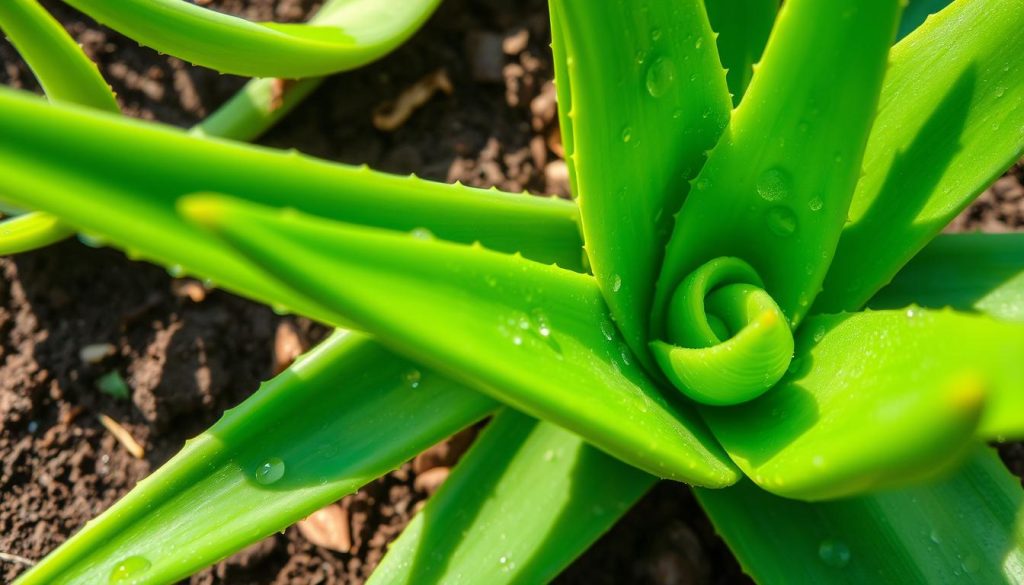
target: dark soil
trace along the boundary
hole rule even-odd
[[[218,291],[206,291],[199,283],[172,279],[162,269],[129,260],[119,253],[70,241],[44,250],[0,260],[0,553],[36,561],[114,502],[230,407],[243,400],[287,358],[323,337],[323,328]],[[467,184],[565,194],[568,189],[555,116],[546,9],[544,1],[446,0],[441,10],[409,44],[377,64],[332,79],[261,142],[271,146],[297,149],[325,158]],[[294,526],[191,578],[190,583],[261,584],[361,583],[422,501],[465,447],[468,435],[438,447],[339,503],[351,528],[349,553],[315,546]],[[663,482],[558,580],[563,583],[727,584],[748,582],[685,486]],[[138,46],[60,4],[46,3],[101,67],[129,115],[187,127],[205,116],[241,86],[242,80],[197,68]],[[1007,230],[1024,227],[1024,171],[1017,166],[954,224],[959,229]],[[372,126],[371,111],[442,66],[455,86],[452,95],[436,95],[395,132],[383,133]],[[205,0],[196,2],[257,19],[302,20],[317,3],[309,0]],[[0,42],[0,83],[39,90],[34,79],[9,45]],[[144,458],[133,458],[98,421],[102,413],[123,424],[145,449]],[[132,390],[129,399],[119,399],[96,390],[99,377],[116,371]],[[25,569],[16,558],[0,560],[0,579],[7,582]],[[1024,453],[1018,444],[1003,451],[1017,473],[1024,471]],[[95,363],[84,363],[80,350],[101,351],[106,343],[111,354]]]

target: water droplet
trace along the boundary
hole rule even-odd
[[[824,564],[830,567],[839,568],[845,567],[851,560],[851,552],[848,546],[842,541],[835,539],[827,539],[821,542],[818,552],[820,558]]]
[[[431,240],[436,239],[434,235],[429,229],[421,227],[417,227],[410,231],[410,235],[415,239],[422,240]]]
[[[415,389],[419,387],[422,379],[422,374],[418,369],[414,369],[409,371],[404,375],[404,379],[407,385],[412,388]]]
[[[1002,86],[1000,86],[996,88],[995,92],[995,96],[996,98],[1000,98],[1004,96],[1006,92],[1006,88]]]
[[[675,77],[675,73],[672,61],[668,59],[658,58],[651,65],[647,70],[646,81],[646,89],[651,96],[656,98],[664,95],[672,84]]]
[[[698,36],[695,42],[695,47],[696,49],[700,49],[702,47],[703,43],[703,38]]]
[[[651,30],[651,38],[654,42],[655,41],[659,40],[661,38],[662,34],[661,30],[657,28],[655,28]]]
[[[613,293],[617,293],[621,290],[622,284],[622,279],[618,274],[614,274],[612,278],[612,285],[611,289]]]
[[[708,180],[704,178],[699,178],[695,183],[696,190],[703,191],[707,190],[710,185]]]
[[[631,354],[630,350],[627,345],[623,343],[620,347],[620,356],[624,365],[631,365]]]
[[[942,540],[940,533],[936,529],[932,529],[929,534],[930,541],[936,544],[941,544]]]
[[[770,168],[762,173],[757,181],[756,188],[758,195],[763,199],[770,202],[776,202],[788,197],[791,187],[791,180],[787,172],[779,168]]]
[[[635,60],[638,65],[642,65],[646,60],[646,53],[642,50],[637,50],[635,56]]]
[[[615,329],[613,324],[607,320],[603,320],[600,325],[601,330],[603,335],[605,336],[606,340],[611,341],[614,337],[615,333]]]
[[[962,561],[961,566],[966,574],[973,574],[978,572],[981,567],[981,564],[978,558],[974,554],[970,554]]]
[[[683,113],[682,109],[675,109],[672,114],[672,118],[677,120],[681,118],[682,118]]]
[[[823,200],[819,197],[815,197],[808,201],[808,208],[813,212],[819,212],[823,207]]]
[[[918,314],[918,309],[915,307],[909,307],[906,311],[905,315],[906,313],[907,318],[912,318],[916,317],[919,313]]]
[[[623,128],[621,135],[622,141],[625,143],[629,143],[632,139],[632,128],[628,126]]]
[[[789,207],[780,205],[772,207],[767,211],[766,216],[768,227],[772,232],[781,237],[788,237],[795,233],[797,229],[797,217]]]
[[[272,457],[260,464],[257,468],[255,473],[255,477],[258,482],[264,485],[269,485],[274,483],[283,477],[285,470],[285,464],[280,458]]]
[[[151,563],[146,559],[140,556],[133,556],[125,559],[116,565],[109,577],[109,583],[113,585],[128,585],[137,582],[140,576],[146,572],[151,567]]]
[[[523,338],[521,336],[517,335],[513,336],[512,340],[513,344],[517,346],[521,346],[523,342]]]

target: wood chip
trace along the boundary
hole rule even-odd
[[[415,489],[428,495],[432,495],[443,483],[448,477],[450,473],[450,468],[446,467],[434,467],[416,476],[414,483]]]
[[[79,353],[80,360],[85,364],[94,365],[100,363],[106,358],[114,355],[116,351],[116,347],[109,343],[97,343],[95,344],[90,344],[80,348]]]
[[[337,504],[330,504],[297,523],[297,528],[306,539],[315,545],[333,550],[338,552],[347,553],[351,550],[352,544],[348,511],[344,508]]]
[[[143,447],[137,442],[127,429],[115,420],[104,414],[100,414],[98,418],[100,422],[125,448],[132,456],[138,459],[142,459],[145,454]]]
[[[275,333],[274,348],[274,352],[273,375],[277,375],[287,368],[302,354],[305,349],[295,323],[288,319],[284,319],[278,325]]]
[[[380,130],[389,132],[397,130],[410,118],[415,111],[426,103],[439,91],[447,95],[452,95],[454,89],[446,69],[440,69],[422,78],[402,92],[395,100],[381,104],[374,110],[372,120],[375,127]]]

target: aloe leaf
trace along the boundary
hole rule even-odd
[[[33,71],[49,100],[58,103],[73,103],[109,112],[120,113],[120,109],[110,87],[100,74],[97,67],[83,52],[81,48],[59,23],[35,0],[6,0],[0,4],[0,28]]]
[[[554,0],[550,5],[556,76],[563,126],[563,142],[567,147],[591,267],[626,341],[642,360],[649,361],[646,344],[653,284],[674,215],[688,190],[687,182],[702,165],[706,151],[714,144],[728,118],[730,107],[724,76],[701,0],[666,2],[594,2],[590,0]]]
[[[0,256],[14,254],[37,249],[60,241],[66,238],[74,232],[54,217],[48,214],[37,212],[32,212],[25,214],[0,221]]]
[[[864,175],[859,182],[850,209],[850,222],[845,228],[815,311],[830,312],[854,309],[867,301],[921,248],[1024,152],[1024,66],[1018,56],[1024,51],[1024,15],[1018,0],[960,0],[932,17],[893,48],[890,70],[884,85],[878,115],[864,158]]]
[[[717,45],[722,64],[727,72],[727,81],[734,105],[738,105],[749,84],[754,72],[754,66],[759,62],[773,26],[779,7],[779,0],[704,0],[711,26],[717,36]]]
[[[314,77],[294,81],[290,81],[274,78],[252,79],[230,99],[209,116],[190,129],[193,134],[248,142],[256,139],[288,114],[317,88],[322,84],[323,77]]]
[[[370,578],[368,585],[427,584],[464,584],[547,583],[603,533],[654,484],[655,478],[605,455],[561,428],[506,409],[497,415],[426,506],[388,549],[388,553]]]
[[[677,218],[657,287],[653,314],[656,337],[661,331],[666,303],[680,282],[699,266],[718,256],[737,256],[749,262],[758,271],[772,297],[794,325],[806,314],[823,280],[842,228],[857,179],[900,9],[898,0],[875,0],[845,4],[841,10],[831,3],[812,0],[785,2],[757,72],[723,136],[709,156]]]
[[[565,427],[610,454],[658,476],[703,485],[726,486],[738,479],[735,469],[688,406],[665,398],[632,356],[615,327],[593,277],[481,248],[347,224],[265,207],[222,196],[198,194],[181,202],[182,214],[218,234],[253,261],[320,305],[332,323],[348,319],[393,349],[492,396],[525,413]]]
[[[979,311],[1006,321],[1024,322],[1024,233],[1000,234],[979,234],[949,234],[939,236],[902,268],[893,281],[874,296],[867,306],[876,309],[898,309],[914,304],[934,308],[950,307],[962,311]]]
[[[339,332],[264,386],[241,406],[229,411],[211,429],[188,442],[182,451],[111,508],[19,579],[18,585],[73,583],[170,583],[292,523],[383,474],[438,441],[483,417],[496,406],[491,400],[393,355],[366,337]]]
[[[912,308],[905,310],[819,316],[808,319],[797,340],[796,355],[789,374],[775,388],[758,399],[737,407],[703,409],[704,419],[738,466],[763,489],[785,496],[811,500],[837,497],[928,478],[952,462],[979,437],[1024,436],[1024,395],[1019,390],[1024,384],[1024,325],[1000,321],[984,316]]]
[[[1024,582],[1024,522],[1016,516],[1023,499],[1020,485],[990,449],[980,449],[955,475],[938,482],[901,490],[830,502],[808,503],[776,497],[745,481],[724,490],[695,490],[699,501],[744,568],[762,585],[786,585],[792,583],[903,583],[1016,584]]]
[[[278,77],[294,79],[324,75],[357,67],[382,57],[410,37],[432,14],[441,0],[329,0],[308,24],[256,23],[201,7],[182,0],[64,0],[70,5],[140,43],[199,65],[215,69],[221,72],[253,77]]]
[[[0,4],[0,29],[33,71],[50,101],[74,103],[104,111],[119,113],[120,109],[110,87],[102,77],[96,66],[58,22],[35,0],[8,0]],[[60,223],[56,218],[39,212],[29,212],[25,216],[0,222],[0,256],[40,248],[61,240],[73,234],[73,229]]]
[[[191,136],[180,130],[66,106],[50,106],[22,93],[0,88],[0,162],[6,171],[0,176],[0,190],[15,203],[55,214],[81,231],[102,237],[133,255],[184,270],[236,292],[302,312],[309,312],[302,301],[207,233],[181,220],[173,207],[182,195],[199,190],[229,190],[241,197],[262,203],[292,207],[331,218],[400,230],[426,229],[443,238],[468,242],[477,241],[503,251],[520,251],[529,257],[574,268],[580,266],[581,244],[574,204],[552,198],[529,197],[430,182],[413,177],[400,177],[257,147]]]

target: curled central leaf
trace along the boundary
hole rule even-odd
[[[788,321],[782,311],[765,289],[761,278],[749,264],[735,257],[719,257],[702,265],[679,284],[667,304],[666,341],[653,341],[650,345],[656,360],[665,374],[680,391],[698,402],[713,405],[734,405],[754,399],[772,387],[786,373],[793,355],[794,340]]]

